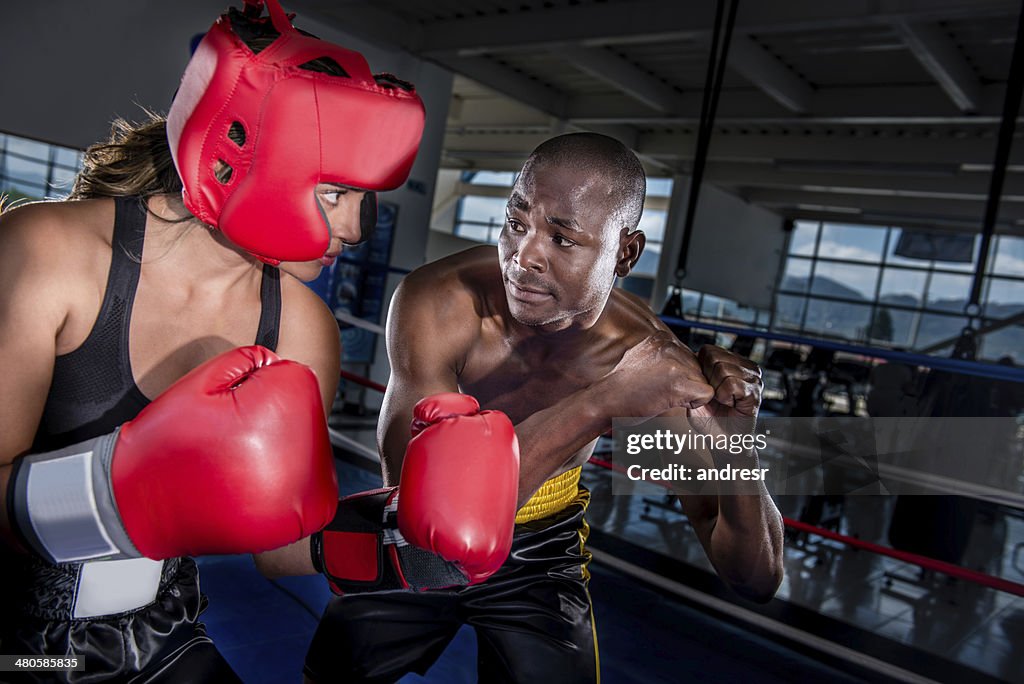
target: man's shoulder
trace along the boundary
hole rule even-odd
[[[495,299],[494,288],[502,288],[496,252],[484,246],[455,254],[419,267],[403,279],[392,301],[387,324],[389,338],[388,347],[393,366],[403,358],[415,358],[422,362],[424,356],[444,357],[446,361],[463,358],[478,341],[483,322]]]
[[[403,299],[446,309],[461,305],[470,306],[475,310],[479,309],[476,303],[489,299],[501,285],[501,280],[496,248],[485,245],[453,254],[421,266],[410,273],[402,282]]]
[[[609,302],[610,321],[620,333],[624,341],[633,341],[638,342],[657,331],[666,329],[655,312],[650,308],[647,302],[632,294],[617,288],[612,291]]]

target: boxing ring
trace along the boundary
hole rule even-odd
[[[832,640],[777,618],[778,610],[758,610],[721,594],[716,594],[680,581],[669,573],[652,570],[662,563],[657,559],[645,564],[637,564],[633,546],[612,539],[613,533],[597,530],[589,545],[596,561],[642,581],[647,585],[752,626],[756,630],[842,659],[856,666],[904,681],[928,681],[912,669],[838,644]],[[844,547],[850,552],[860,552],[897,562],[903,566],[916,569],[921,575],[934,573],[965,584],[1015,597],[1024,597],[1024,582],[977,569],[900,549],[789,516],[783,516],[788,538],[814,538]],[[872,349],[841,342],[808,339],[786,334],[751,330],[725,325],[699,322],[663,316],[663,321],[678,334],[681,329],[700,329],[728,335],[754,337],[793,346],[810,346],[896,364],[903,364],[981,378],[1024,383],[1024,370],[966,360],[931,357],[895,350]],[[333,445],[372,461],[379,461],[376,450],[332,428],[331,437]],[[588,463],[593,477],[620,477],[623,469],[596,453]],[[386,385],[343,370],[340,379],[377,392],[386,392]],[[383,332],[382,328],[350,316],[344,323],[364,328],[378,334]],[[1010,506],[1020,509],[1024,497],[1009,497]],[[964,483],[959,493],[968,496],[978,494]],[[601,493],[592,489],[594,514]],[[1013,568],[1017,566],[1023,547],[1016,550]],[[678,511],[678,520],[685,525],[683,512]],[[891,585],[891,572],[882,580]],[[956,482],[943,484],[956,490]],[[600,522],[591,522],[596,529]]]
[[[785,334],[746,330],[726,325],[694,322],[662,315],[663,322],[674,328],[696,328],[736,335],[753,335],[764,339],[804,345],[812,344],[816,347],[877,358],[892,362],[909,364],[981,377],[1024,382],[1024,368],[1010,368],[971,361],[924,356],[907,352],[879,349],[872,349],[840,342],[812,340]],[[1024,597],[1024,584],[996,577],[921,555],[890,548],[838,533],[826,528],[783,517],[787,528],[833,540],[854,548],[889,557],[952,577]],[[379,456],[375,450],[331,428],[330,432],[332,443],[336,447],[351,450],[368,459],[379,460]],[[340,379],[383,393],[388,388],[380,383],[341,369]],[[380,334],[384,333],[383,327],[349,315],[339,316],[339,321]],[[591,456],[589,465],[621,473],[625,471],[606,459]],[[967,495],[977,495],[976,490],[965,486],[959,493]],[[1024,497],[1010,499],[1013,504],[1024,503]],[[956,482],[944,482],[947,487],[955,490]]]

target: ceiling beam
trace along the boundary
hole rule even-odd
[[[793,161],[808,161],[832,163],[875,164],[884,172],[883,164],[898,167],[911,164],[920,169],[934,164],[939,172],[945,172],[962,164],[991,164],[995,145],[995,139],[973,137],[963,138],[942,137],[938,138],[882,136],[865,135],[858,131],[857,135],[752,134],[748,135],[714,135],[710,142],[709,161],[754,162]],[[518,154],[532,149],[549,137],[550,133],[532,131],[501,135],[450,132],[445,143],[449,149],[484,154]],[[696,133],[646,132],[640,134],[634,151],[664,161],[693,159],[696,142]],[[1011,152],[1011,163],[1019,164],[1024,157],[1024,146]]]
[[[787,190],[749,189],[739,193],[747,201],[770,208],[789,218],[795,218],[866,222],[887,225],[920,226],[930,228],[974,232],[979,230],[983,201],[942,200],[901,197],[878,197],[853,194]],[[472,152],[468,158],[446,158],[446,166],[450,168],[485,168],[491,170],[519,171],[526,154],[483,159]],[[998,228],[1000,233],[1024,234],[1022,202],[1009,203],[1009,210],[1001,213]],[[466,193],[504,196],[508,191],[483,189],[479,186],[468,186]]]
[[[937,199],[954,198],[982,200],[988,196],[989,172],[962,172],[953,160],[944,165],[917,165],[869,163],[858,169],[856,164],[845,164],[840,160],[827,159],[819,169],[814,162],[782,162],[779,166],[769,163],[746,163],[734,161],[716,161],[711,159],[705,173],[705,180],[716,185],[744,190],[756,188],[811,191],[853,195],[900,196]],[[495,136],[460,136],[449,133],[444,143],[446,166],[518,171],[529,152],[546,136],[542,135],[517,135],[501,144],[495,143]],[[1004,188],[1004,197],[1024,198],[1024,173],[1009,173]],[[664,175],[665,169],[647,163],[648,172],[652,175]],[[676,162],[675,171],[688,173],[686,162]]]
[[[457,90],[452,100],[447,121],[449,127],[456,126],[471,126],[481,128],[510,128],[530,126],[552,125],[552,116],[534,108],[495,93],[487,97],[460,96]]]
[[[378,45],[407,49],[421,42],[423,28],[405,20],[391,12],[363,0],[350,0],[346,2],[325,2],[321,0],[289,0],[287,10],[296,12],[298,27],[304,27],[303,19],[310,19],[321,22],[336,29]]]
[[[791,112],[804,113],[810,110],[813,91],[810,86],[769,52],[745,35],[735,35],[727,57],[730,68],[749,80],[754,85]]]
[[[707,165],[704,178],[707,182],[727,186],[801,189],[828,188],[835,192],[863,193],[882,195],[900,195],[924,197],[961,196],[982,199],[987,197],[991,174],[984,172],[962,172],[952,166],[945,172],[928,173],[927,169],[894,168],[895,172],[865,167],[862,172],[844,171],[841,167],[799,170],[788,170],[769,164],[752,164],[721,162],[712,162]],[[1009,173],[1006,178],[1004,196],[1024,197],[1024,173]]]
[[[474,169],[497,171],[519,171],[528,155],[528,152],[505,153],[474,150],[465,150],[446,146],[442,151],[441,168]]]
[[[442,152],[441,168],[470,169],[478,169],[496,171],[507,171],[518,172],[527,158],[530,150],[524,150],[517,152],[500,152],[481,150],[468,150],[445,146]],[[638,156],[642,163],[649,177],[670,177],[680,172],[675,164],[659,161],[655,163],[646,157]]]
[[[940,165],[979,164],[990,164],[994,154],[995,140],[985,138],[939,138],[876,136],[868,134],[827,136],[823,135],[783,135],[778,133],[765,135],[714,135],[710,141],[709,160],[736,161],[806,160],[827,161],[846,161],[859,163]],[[696,134],[652,132],[640,134],[637,152],[664,160],[693,158],[696,144]],[[1015,148],[1011,153],[1014,164],[1024,157],[1024,150]]]
[[[460,181],[453,188],[452,193],[456,198],[467,195],[471,195],[507,199],[511,192],[511,187],[484,184],[468,183]],[[650,210],[666,210],[668,206],[668,198],[647,195],[644,201],[644,208]]]
[[[435,61],[454,72],[461,74],[513,100],[560,119],[564,119],[568,102],[567,95],[539,80],[534,79],[499,63],[493,59],[485,57],[461,57],[454,54],[433,56]]]
[[[715,123],[735,122],[857,124],[878,125],[896,123],[932,125],[942,123],[999,123],[1005,86],[1000,83],[979,87],[977,114],[966,116],[954,105],[942,89],[935,85],[917,85],[822,88],[812,92],[804,115],[798,116],[775,101],[770,101],[754,89],[724,90],[721,94]],[[572,98],[565,113],[570,120],[580,123],[629,123],[641,125],[662,125],[669,124],[694,125],[698,122],[702,96],[698,91],[681,95],[680,103],[673,115],[659,114],[652,109],[620,96],[598,95],[583,95]]]
[[[885,197],[868,195],[769,189],[753,189],[741,194],[746,201],[762,206],[775,207],[795,207],[821,206],[847,208],[863,213],[882,212],[895,212],[907,215],[916,215],[921,218],[940,217],[946,218],[954,217],[968,221],[974,220],[980,229],[985,206],[984,200],[925,199],[905,197]],[[1000,218],[1004,223],[1024,219],[1024,202],[1003,202],[1000,211]]]
[[[952,217],[924,217],[893,212],[870,211],[853,214],[847,211],[832,211],[827,208],[796,208],[774,207],[773,210],[787,218],[798,220],[819,220],[841,222],[853,222],[884,226],[893,226],[909,228],[921,228],[931,230],[974,233],[979,231],[978,220]],[[1008,222],[996,223],[996,233],[1019,235],[1023,233],[1021,225]]]
[[[684,102],[682,95],[666,84],[618,55],[603,47],[588,47],[577,45],[571,45],[560,49],[557,56],[565,59],[582,71],[612,86],[636,100],[659,112],[666,113],[678,111]]]
[[[981,85],[976,75],[953,40],[935,24],[897,21],[895,27],[910,51],[961,111],[973,113],[981,107]]]
[[[526,11],[492,16],[440,21],[431,24],[416,48],[428,55],[440,51],[457,51],[461,54],[468,55],[540,49],[559,50],[571,44],[596,45],[616,44],[624,38],[629,42],[671,41],[681,37],[701,34],[700,27],[713,27],[714,7],[708,3],[698,3],[690,7],[652,0],[630,3],[593,4]],[[680,23],[687,17],[693,17],[693,25],[689,31],[683,31]]]
[[[527,153],[549,137],[548,133],[527,132],[497,135],[470,133],[449,130],[446,135],[444,145],[446,149],[455,150],[460,150],[467,153],[478,153],[484,156],[490,155],[499,157],[510,153],[519,154]]]
[[[456,51],[463,55],[559,48],[568,44],[600,45],[661,42],[707,38],[714,26],[714,3],[671,3],[653,0],[629,3],[606,3],[538,8],[504,14],[437,21],[424,25],[417,44],[408,46],[416,54]],[[921,22],[966,17],[1016,15],[1020,5],[1012,0],[851,0],[844,2],[822,2],[818,0],[764,0],[743,5],[736,19],[736,32],[747,35],[894,23],[897,19]]]

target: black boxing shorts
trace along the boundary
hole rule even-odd
[[[588,589],[590,554],[584,546],[589,529],[583,517],[590,493],[580,486],[573,501],[555,514],[516,526],[510,557],[495,575],[478,585],[458,589],[421,592],[398,591],[348,595],[332,599],[324,613],[306,657],[305,674],[315,682],[392,682],[409,672],[425,674],[465,623],[474,627],[478,638],[478,675],[481,682],[529,682],[592,683],[598,680],[597,644]]]
[[[4,673],[4,682],[69,682],[75,684],[110,682],[161,684],[175,682],[242,682],[216,649],[198,618],[206,606],[206,598],[200,592],[197,566],[191,558],[169,559],[160,569],[155,599],[139,607],[92,617],[75,617],[75,610],[81,608],[83,590],[81,564],[51,565],[35,557],[7,556],[2,559],[14,573],[11,584],[6,588],[0,621],[0,654],[61,657],[76,656],[85,661],[82,671]]]

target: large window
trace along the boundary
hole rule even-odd
[[[782,331],[846,340],[863,344],[945,354],[952,350],[951,340],[969,323],[964,311],[969,298],[973,272],[977,264],[980,239],[973,235],[920,233],[895,227],[879,227],[802,221],[795,225],[777,295],[772,327]],[[999,328],[980,337],[979,356],[994,361],[1006,356],[1024,363],[1024,326],[1007,320],[1024,312],[1024,238],[999,235],[993,241],[982,290],[981,328]]]
[[[10,201],[66,196],[70,191],[72,182],[81,165],[82,152],[77,150],[0,133],[0,195],[6,195]]]
[[[798,221],[792,233],[772,311],[759,311],[707,293],[684,290],[682,296],[684,318],[847,341],[865,345],[947,355],[969,319],[965,314],[980,245],[979,236],[947,233],[929,234],[899,228]],[[973,323],[983,331],[979,338],[979,358],[994,361],[1010,359],[1017,364],[1024,363],[1024,237],[998,235],[993,240],[982,289],[981,316]]]
[[[499,234],[504,222],[508,191],[513,185],[515,176],[513,172],[470,171],[462,173],[462,183],[481,186],[480,194],[464,194],[459,198],[456,210],[453,234],[458,237],[484,243],[497,244]]]
[[[771,316],[771,312],[750,307],[733,300],[707,293],[686,289],[682,289],[681,296],[683,318],[690,320],[699,320],[760,329],[764,330],[768,329]]]

